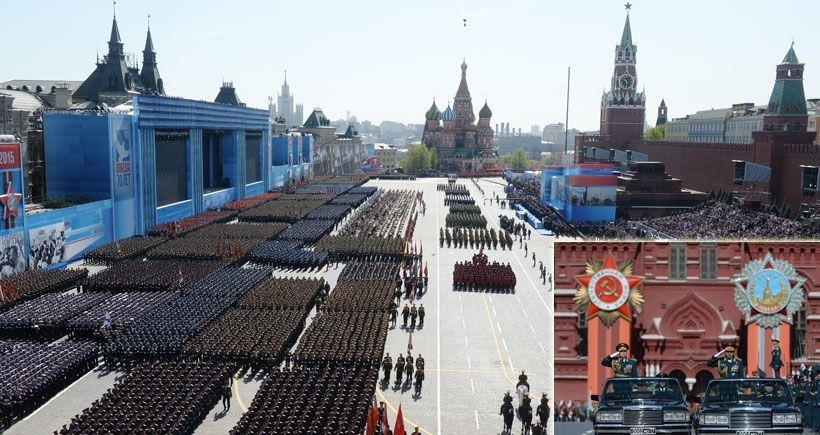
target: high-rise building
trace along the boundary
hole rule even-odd
[[[289,86],[287,82],[286,70],[285,73],[285,79],[275,105],[271,100],[269,109],[271,119],[283,119],[287,127],[295,127],[302,126],[304,122],[304,113],[302,104],[295,104],[294,96],[290,92]]]

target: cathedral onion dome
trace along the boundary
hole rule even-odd
[[[491,118],[492,116],[492,112],[490,108],[488,106],[486,100],[485,103],[479,113],[479,118]]]
[[[455,121],[456,117],[456,114],[452,109],[449,104],[445,110],[441,115],[442,122],[443,121]]]
[[[437,107],[434,100],[432,105],[428,111],[426,112],[425,117],[427,121],[438,121],[441,117],[441,112]]]

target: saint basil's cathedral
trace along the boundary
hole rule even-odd
[[[486,102],[479,112],[479,119],[476,125],[470,92],[467,85],[466,76],[467,65],[464,61],[461,66],[461,80],[451,108],[450,104],[442,113],[434,102],[425,115],[425,123],[422,140],[427,146],[437,150],[439,168],[445,171],[458,172],[464,174],[500,174],[497,156],[493,148],[493,131],[490,125],[492,112]]]

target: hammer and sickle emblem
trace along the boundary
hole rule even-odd
[[[615,286],[610,277],[606,277],[601,280],[601,284],[599,286],[599,293],[598,291],[599,296],[611,296],[616,294],[617,290],[616,286]]]

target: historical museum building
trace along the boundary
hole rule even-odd
[[[709,380],[717,377],[717,372],[706,365],[707,360],[727,343],[739,346],[739,355],[745,362],[748,376],[758,369],[773,377],[771,362],[772,337],[780,339],[784,366],[780,374],[785,377],[802,365],[820,364],[820,260],[820,242],[677,242],[653,241],[648,242],[556,242],[555,247],[555,391],[561,393],[557,400],[587,400],[589,394],[596,394],[612,370],[600,364],[603,358],[615,351],[616,344],[623,342],[630,344],[629,354],[639,362],[639,375],[653,376],[662,372],[678,378],[686,394],[700,394]]]
[[[443,113],[438,108],[435,101],[426,113],[422,141],[426,146],[437,149],[440,169],[447,171],[474,173],[498,173],[498,160],[493,147],[493,131],[490,125],[492,113],[486,101],[479,113],[478,123],[476,125],[472,101],[466,78],[467,65],[465,60],[461,66],[461,80],[451,108],[449,104]]]

